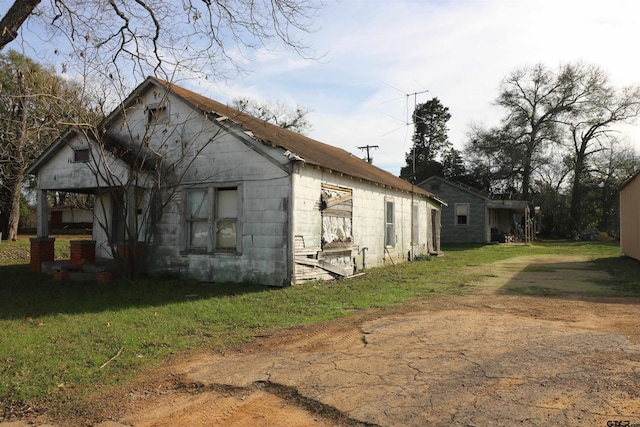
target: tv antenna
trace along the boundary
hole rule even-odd
[[[406,93],[406,107],[407,115],[406,126],[415,125],[416,123],[415,118],[415,114],[417,106],[417,96],[421,94],[429,92],[429,90],[425,90],[412,93]],[[412,137],[412,146],[411,150],[412,154],[412,176],[411,180],[413,184],[416,179],[416,163],[415,146],[415,142]],[[411,123],[409,120],[409,100],[412,95],[414,99],[414,103]]]

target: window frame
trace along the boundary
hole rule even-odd
[[[149,104],[147,108],[146,122],[148,126],[163,124],[167,124],[171,121],[169,120],[170,114],[170,107],[168,102],[163,103]],[[163,114],[159,116],[158,113],[163,111]]]
[[[209,254],[218,253],[242,254],[241,240],[242,219],[242,184],[234,184],[230,185],[218,185],[196,186],[187,187],[183,191],[184,196],[183,217],[183,250],[187,253],[205,253]],[[236,196],[235,217],[218,217],[219,195],[219,191],[228,191],[235,190]],[[219,247],[218,239],[219,235],[218,226],[223,221],[235,221],[235,245],[232,247]],[[190,192],[205,190],[205,200],[204,202],[206,217],[194,220],[190,216]],[[191,245],[191,235],[192,225],[196,222],[206,222],[208,235],[206,239],[206,245],[198,246]]]
[[[186,250],[193,252],[208,252],[212,249],[209,240],[211,240],[210,211],[210,192],[208,187],[195,187],[186,189],[186,198],[184,219],[185,223],[185,228]],[[194,220],[191,215],[191,195],[197,191],[198,192],[204,191],[203,202],[206,216],[198,217]],[[192,231],[195,224],[207,225],[206,226],[208,238],[206,240],[205,245],[196,245],[192,244]]]
[[[468,227],[470,224],[470,203],[455,203],[454,208],[454,225],[457,227]],[[466,215],[460,215],[458,210],[463,207],[467,208],[466,209]],[[465,216],[466,220],[465,223],[460,223],[460,218]]]
[[[385,248],[395,248],[396,244],[395,227],[395,202],[394,198],[385,197],[384,204],[384,219],[385,223],[384,230],[384,244]],[[389,218],[389,206],[391,206],[391,218]]]
[[[73,149],[74,155],[73,162],[76,163],[88,163],[90,160],[91,156],[90,149],[88,148],[82,148],[78,149]]]
[[[233,252],[231,251],[239,252],[239,219],[240,209],[239,198],[240,194],[237,186],[233,187],[220,187],[214,188],[214,202],[212,215],[213,237],[213,250],[216,251]],[[236,193],[235,217],[226,217],[220,216],[220,191],[235,191]],[[235,227],[235,245],[232,247],[219,247],[219,224],[223,222],[228,222],[230,221],[234,221]]]
[[[411,244],[415,246],[419,245],[420,237],[420,204],[417,202],[413,202],[412,207],[411,213],[412,217]]]

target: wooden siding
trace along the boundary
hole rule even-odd
[[[424,189],[437,195],[447,202],[448,206],[443,206],[441,214],[441,242],[443,245],[450,244],[473,243],[489,243],[489,235],[486,202],[484,198],[441,180],[433,180],[421,185]],[[468,225],[458,225],[456,219],[455,203],[469,204]],[[432,188],[431,184],[435,184],[439,187]]]
[[[640,175],[636,175],[633,179],[626,183],[620,191],[620,230],[621,228],[620,238],[621,250],[624,255],[640,260]]]

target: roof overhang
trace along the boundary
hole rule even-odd
[[[492,199],[487,201],[487,208],[492,209],[507,209],[520,212],[524,212],[529,207],[529,203],[527,201],[517,200],[508,200],[510,199],[502,200],[494,200]]]

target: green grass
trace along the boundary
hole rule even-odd
[[[586,242],[548,242],[527,246],[463,246],[444,248],[445,256],[434,260],[409,263],[368,270],[366,275],[339,281],[303,284],[276,290],[257,285],[223,283],[205,284],[179,279],[150,279],[131,282],[118,280],[103,284],[54,281],[50,276],[30,272],[28,266],[29,240],[23,239],[16,242],[1,242],[0,248],[0,399],[6,412],[12,406],[28,403],[34,407],[43,402],[63,402],[72,396],[115,385],[181,351],[205,349],[220,351],[230,345],[274,330],[348,316],[360,310],[393,308],[409,301],[436,295],[463,294],[474,290],[470,284],[487,276],[473,271],[473,267],[517,256],[573,253],[591,258],[603,269],[630,272],[616,275],[615,287],[624,295],[638,296],[637,263],[619,257],[619,248],[614,244]],[[68,257],[68,240],[56,239],[56,257]],[[548,295],[545,290],[530,289],[533,295]],[[103,367],[115,355],[119,356]]]

